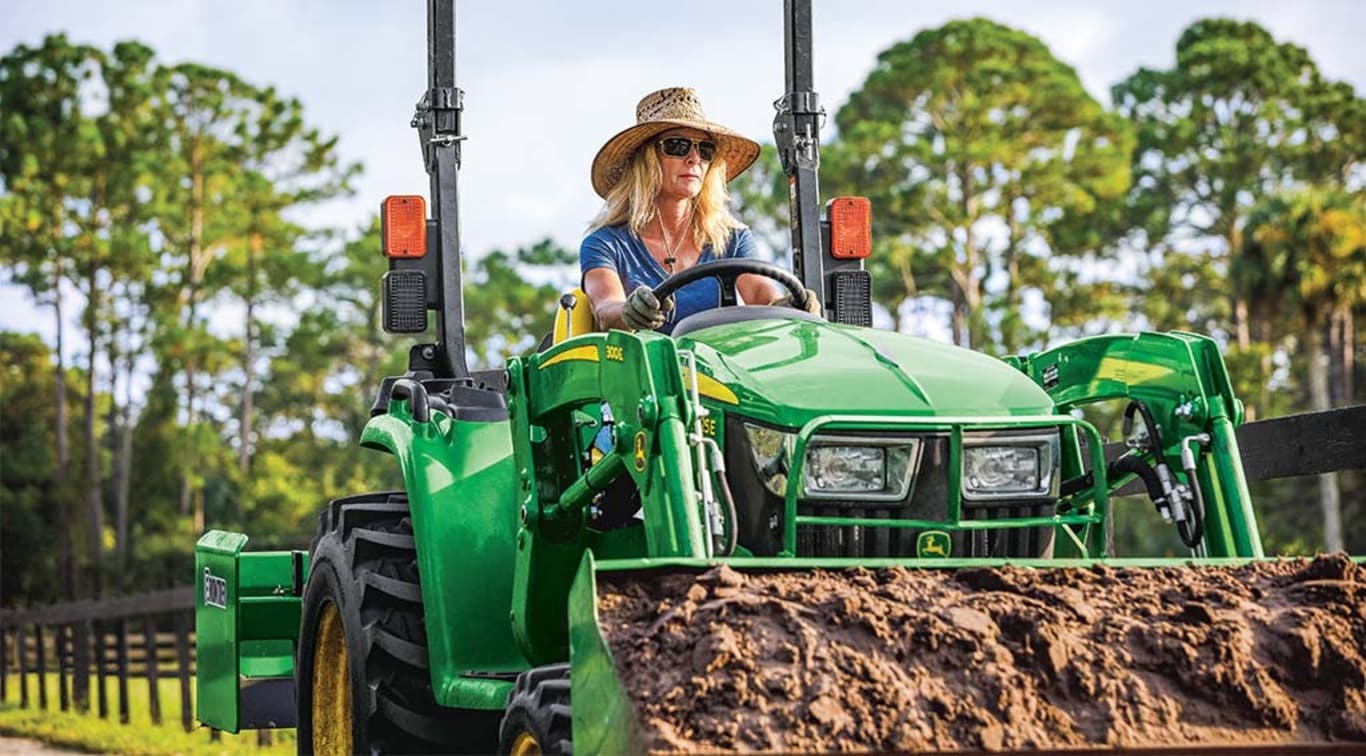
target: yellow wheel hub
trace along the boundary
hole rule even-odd
[[[541,756],[542,752],[540,746],[535,737],[528,733],[523,732],[518,734],[513,743],[510,750],[510,756]]]
[[[322,609],[314,651],[311,687],[313,752],[320,755],[348,755],[352,753],[352,704],[349,686],[349,659],[343,626],[335,603],[327,602]]]

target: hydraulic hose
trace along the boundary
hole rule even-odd
[[[1159,511],[1165,515],[1168,508],[1167,497],[1157,473],[1137,456],[1133,455],[1125,455],[1118,458],[1108,465],[1107,470],[1108,475],[1114,478],[1124,474],[1134,474],[1142,480],[1149,496]]]
[[[1182,439],[1181,446],[1182,465],[1187,477],[1187,487],[1192,492],[1191,519],[1189,528],[1185,522],[1178,522],[1178,531],[1182,541],[1188,548],[1197,549],[1203,538],[1203,526],[1204,508],[1203,493],[1196,474],[1196,459],[1191,447],[1192,442],[1202,444],[1208,443],[1210,439],[1208,434],[1201,433]]]
[[[729,485],[727,475],[724,470],[719,470],[717,476],[720,484],[721,496],[725,505],[725,516],[727,521],[725,531],[725,539],[719,556],[732,556],[738,540],[738,515],[732,491]]]
[[[1195,511],[1187,515],[1183,489],[1174,479],[1165,459],[1165,448],[1160,435],[1160,431],[1148,406],[1141,400],[1133,399],[1125,410],[1123,428],[1126,435],[1132,430],[1133,416],[1136,410],[1141,413],[1149,435],[1155,463],[1155,474],[1159,488],[1163,493],[1164,504],[1158,504],[1159,509],[1169,509],[1176,521],[1179,537],[1186,546],[1193,549],[1197,548],[1203,537],[1203,508],[1202,493],[1193,475],[1194,461],[1188,450],[1189,440],[1199,440],[1199,436],[1182,440],[1182,460],[1188,476],[1188,490],[1195,492],[1192,507]],[[1150,496],[1153,489],[1149,484]]]
[[[1126,408],[1123,419],[1122,432],[1127,436],[1132,430],[1135,409],[1142,414],[1145,426],[1150,437],[1155,456],[1160,462],[1163,448],[1159,428],[1147,404],[1140,399],[1133,399]]]

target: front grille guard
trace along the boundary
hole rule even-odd
[[[1091,526],[1103,525],[1109,513],[1108,484],[1102,439],[1094,426],[1084,420],[1067,415],[1041,415],[1000,418],[895,416],[826,415],[813,418],[798,431],[792,455],[785,496],[783,555],[797,556],[798,525],[939,530],[951,532],[1016,528],[1056,527],[1068,536],[1084,558],[1090,558],[1088,546]],[[807,446],[814,435],[830,431],[933,432],[950,434],[948,466],[948,512],[945,520],[904,519],[805,515],[797,513]],[[961,490],[963,437],[964,432],[1039,428],[1058,429],[1072,425],[1088,437],[1087,450],[1094,475],[1093,487],[1077,494],[1072,501],[1090,501],[1066,514],[981,520],[963,519]],[[1101,546],[1101,556],[1109,556],[1106,545]]]

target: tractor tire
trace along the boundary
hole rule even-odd
[[[400,491],[353,496],[334,501],[320,514],[318,530],[311,547],[309,575],[303,594],[302,618],[295,670],[299,753],[333,754],[490,752],[495,744],[499,713],[458,710],[438,706],[432,692],[417,554],[406,495]]]
[[[514,689],[509,695],[499,734],[499,753],[511,756],[538,756],[542,754],[566,755],[572,753],[572,714],[570,698],[570,669],[568,664],[555,664],[531,669],[519,675]]]

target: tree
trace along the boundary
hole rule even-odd
[[[262,422],[273,429],[296,429],[309,442],[327,433],[319,430],[327,420],[340,424],[340,437],[355,440],[367,420],[379,379],[405,371],[407,352],[400,339],[382,332],[381,278],[387,267],[381,245],[379,218],[375,216],[356,238],[343,244],[338,252],[320,259],[319,277],[309,283],[314,295],[329,305],[304,309],[296,327],[283,339],[284,349],[270,359],[270,380],[263,385],[259,405]]]
[[[0,254],[12,273],[13,280],[28,287],[35,297],[53,306],[56,340],[54,382],[54,424],[56,455],[52,493],[60,521],[68,522],[71,497],[58,487],[70,480],[68,469],[70,458],[68,435],[63,284],[72,266],[75,243],[66,230],[71,211],[66,199],[84,158],[77,146],[83,126],[80,91],[82,82],[91,75],[94,49],[71,44],[63,35],[51,35],[37,49],[19,45],[0,61],[0,179],[5,195],[0,201],[0,236],[6,240]],[[71,531],[64,527],[57,532],[58,570],[64,595],[74,599],[76,592]]]
[[[256,311],[261,299],[288,295],[290,287],[306,274],[312,260],[294,249],[303,238],[305,229],[285,219],[286,212],[349,192],[349,179],[359,172],[359,165],[341,165],[335,137],[325,137],[318,129],[307,125],[298,99],[282,97],[274,88],[248,88],[239,95],[250,103],[238,125],[236,146],[240,151],[241,182],[239,231],[227,251],[234,282],[225,286],[242,300],[245,312],[241,362],[243,382],[239,412],[238,468],[245,475],[251,457],[257,330]]]
[[[833,193],[860,193],[873,199],[877,254],[900,282],[899,299],[926,293],[950,301],[953,336],[956,343],[1014,351],[1041,338],[1019,316],[1026,291],[1047,295],[1056,277],[1051,258],[1095,252],[1105,241],[1083,231],[1088,218],[1123,196],[1129,184],[1128,156],[1130,141],[1125,125],[1086,93],[1073,69],[1057,60],[1043,43],[1029,35],[983,19],[971,19],[924,32],[879,54],[877,66],[837,115],[838,137],[826,152],[826,177]],[[893,298],[888,309],[897,313],[900,302]]]
[[[66,527],[58,510],[51,505],[53,477],[57,467],[54,418],[55,408],[49,396],[54,372],[52,351],[35,336],[0,331],[0,591],[9,605],[42,604],[63,593],[65,576],[58,565],[63,555],[49,547]]]
[[[761,146],[760,155],[750,168],[732,181],[729,187],[731,195],[731,210],[736,217],[747,225],[761,245],[771,251],[775,258],[782,260],[790,256],[792,241],[789,216],[788,183],[775,147],[766,143]]]
[[[150,293],[156,331],[154,341],[163,374],[181,377],[180,405],[188,426],[172,461],[181,471],[179,509],[182,515],[193,512],[196,526],[203,526],[202,458],[206,446],[215,443],[204,420],[211,382],[201,385],[202,376],[231,363],[228,344],[210,332],[200,306],[213,292],[204,291],[207,271],[237,229],[232,213],[239,190],[241,147],[236,141],[251,108],[244,83],[232,73],[195,64],[182,64],[162,70],[160,114],[166,139],[162,176],[157,186],[158,226],[165,240],[160,250],[165,273],[158,290]]]
[[[509,356],[524,353],[536,347],[546,333],[551,331],[560,293],[568,289],[574,275],[571,267],[578,257],[547,238],[527,247],[520,247],[510,254],[502,250],[494,250],[478,258],[466,283],[465,297],[467,350],[473,355],[472,363],[490,367],[501,367]]]
[[[1265,387],[1270,369],[1271,352],[1256,345],[1274,342],[1275,323],[1254,316],[1275,311],[1248,300],[1249,291],[1229,287],[1227,276],[1244,248],[1242,218],[1261,199],[1299,183],[1325,183],[1343,188],[1359,174],[1363,153],[1363,105],[1349,86],[1325,81],[1305,49],[1277,41],[1258,24],[1207,18],[1188,27],[1177,42],[1175,67],[1164,70],[1141,69],[1112,88],[1116,107],[1136,128],[1139,143],[1133,154],[1134,185],[1129,198],[1134,245],[1152,255],[1154,289],[1163,294],[1146,299],[1145,310],[1155,328],[1192,328],[1209,333],[1227,333],[1235,345],[1234,374],[1244,360],[1259,368],[1244,389]]]
[[[1285,335],[1303,337],[1311,409],[1324,411],[1331,407],[1328,374],[1330,357],[1325,348],[1325,333],[1332,323],[1351,318],[1354,311],[1366,304],[1366,198],[1339,191],[1310,189],[1274,195],[1262,201],[1250,212],[1245,230],[1243,251],[1233,275],[1239,290],[1255,301],[1268,302],[1290,316],[1293,325]],[[1344,547],[1340,495],[1336,473],[1319,475],[1325,549],[1333,552]]]

